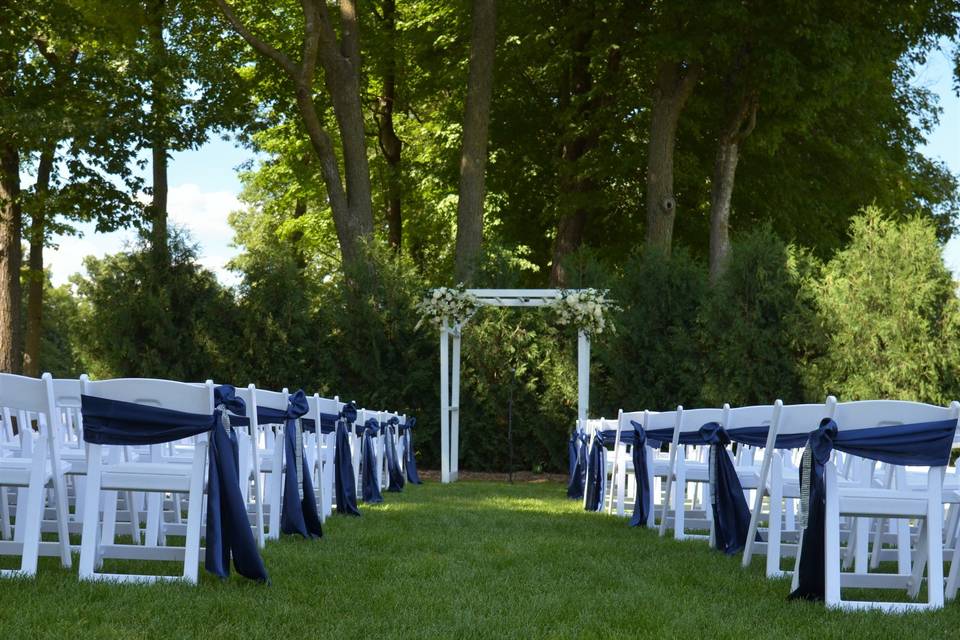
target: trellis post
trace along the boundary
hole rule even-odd
[[[458,323],[453,327],[451,386],[450,429],[450,458],[449,471],[450,481],[457,481],[459,468],[459,428],[460,406],[460,376],[461,354],[461,334],[462,324]]]
[[[443,318],[440,333],[440,384],[441,408],[441,482],[446,483],[451,482],[450,465],[450,416],[449,385],[450,381],[449,370],[449,326],[447,318]]]
[[[578,330],[578,418],[581,424],[586,424],[589,404],[590,349],[590,337],[582,330]]]

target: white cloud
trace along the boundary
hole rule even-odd
[[[241,207],[235,194],[228,191],[203,191],[199,184],[185,183],[171,187],[168,194],[168,210],[170,223],[188,230],[193,240],[200,245],[200,263],[214,272],[222,283],[229,285],[237,282],[236,275],[226,270],[225,264],[240,252],[237,248],[230,246],[233,240],[233,231],[228,222],[229,213]],[[53,239],[59,249],[46,251],[46,263],[50,267],[54,285],[64,284],[72,274],[82,271],[82,261],[88,254],[100,257],[123,250],[124,245],[135,240],[135,231],[125,230],[104,234],[96,233],[93,224],[80,225],[81,236],[60,236]]]

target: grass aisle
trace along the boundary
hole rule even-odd
[[[332,517],[327,523],[325,539],[316,543],[290,538],[268,544],[264,557],[274,585],[262,588],[235,577],[224,585],[204,573],[200,587],[79,584],[74,573],[61,570],[54,560],[44,558],[40,576],[34,581],[0,580],[0,632],[3,638],[286,638],[505,638],[710,637],[755,638],[847,637],[934,638],[953,636],[960,627],[960,603],[949,604],[941,613],[898,616],[828,612],[821,605],[785,602],[788,582],[765,580],[758,560],[750,570],[741,570],[738,557],[729,558],[708,549],[705,543],[662,540],[654,532],[627,528],[623,519],[583,512],[579,504],[564,499],[564,487],[556,483],[509,484],[465,481],[448,487],[433,483],[386,495],[386,505],[363,508],[363,518]]]

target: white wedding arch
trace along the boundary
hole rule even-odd
[[[461,361],[461,338],[463,329],[469,321],[469,317],[451,323],[450,317],[443,317],[440,322],[440,382],[441,426],[441,481],[446,484],[457,480],[459,468],[460,369]],[[541,307],[554,305],[561,294],[579,294],[581,290],[535,289],[468,289],[464,292],[473,297],[478,306],[509,307]],[[578,329],[578,420],[586,420],[589,400],[590,336],[582,329]]]

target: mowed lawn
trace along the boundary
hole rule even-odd
[[[306,541],[291,537],[268,543],[264,556],[273,584],[262,587],[234,576],[224,584],[204,573],[200,586],[81,584],[52,559],[44,559],[37,580],[0,580],[0,637],[5,638],[282,638],[605,638],[609,637],[850,638],[954,638],[960,629],[960,603],[951,603],[942,612],[899,616],[826,611],[820,604],[785,602],[789,582],[765,580],[759,559],[748,571],[740,568],[740,559],[711,551],[704,542],[661,539],[653,531],[630,529],[621,518],[583,512],[579,503],[565,499],[563,485],[552,482],[514,484],[464,481],[448,486],[432,483],[407,488],[402,494],[385,494],[385,505],[363,507],[363,518],[334,516],[327,522],[323,541]]]

